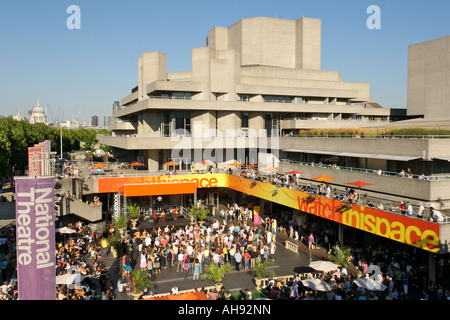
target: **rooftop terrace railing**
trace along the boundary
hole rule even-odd
[[[359,168],[355,167],[338,166],[334,166],[330,164],[326,164],[307,162],[298,161],[286,159],[280,159],[280,162],[283,163],[294,164],[307,167],[314,167],[335,170],[349,171],[353,172],[386,176],[402,178],[407,178],[414,179],[422,181],[439,181],[450,180],[450,174],[439,174],[425,175],[411,174],[399,172],[385,171],[381,171],[381,173],[376,169]]]
[[[376,134],[370,135],[372,134],[360,135],[342,134],[338,133],[334,134],[329,133],[323,134],[288,134],[287,137],[291,138],[340,138],[345,139],[343,138],[352,139],[450,139],[450,135],[392,135]],[[284,134],[283,137],[286,137]]]
[[[321,193],[319,186],[321,182],[303,180],[298,180],[298,183],[294,183],[287,185],[281,180],[272,176],[263,175],[256,173],[254,178],[248,175],[242,175],[243,171],[233,170],[226,173],[244,178],[256,180],[274,185],[278,187],[283,187],[300,191],[315,195],[326,196],[322,191]],[[391,212],[395,214],[402,215],[397,208],[394,212],[389,206],[393,204],[392,200],[384,199],[380,197],[369,197],[363,193],[355,204],[375,208],[382,211]],[[190,171],[168,171],[152,172],[137,170],[131,174],[129,170],[125,172],[121,172],[119,176],[127,177],[140,176],[158,176],[172,174],[191,174]],[[439,222],[433,220],[432,218],[425,215],[422,217],[417,217],[417,210],[418,206],[413,206],[414,209],[413,214],[410,218],[423,220],[426,219],[439,224],[450,224],[450,217],[444,215],[444,220]],[[344,187],[340,186],[333,186],[332,191],[336,199],[346,202],[343,196],[345,193]],[[88,162],[78,162],[79,167],[89,168],[94,163]],[[121,164],[127,166],[129,163],[118,163],[112,164],[112,168],[115,168],[121,170],[120,166]],[[107,173],[101,178],[116,177],[118,175],[111,175],[111,173]],[[372,202],[382,203],[384,208],[380,209]],[[88,179],[95,179],[98,177],[92,176]],[[86,180],[88,177],[84,177]]]

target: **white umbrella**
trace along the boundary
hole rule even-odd
[[[339,266],[336,264],[330,261],[325,261],[319,260],[321,261],[314,261],[309,264],[309,268],[310,267],[316,270],[326,272],[333,271],[337,270]]]
[[[67,227],[61,227],[63,228],[59,228],[54,231],[64,234],[68,234],[77,233],[77,231]]]
[[[56,276],[56,284],[65,284],[67,285],[75,283],[79,283],[86,277],[79,273],[67,273],[65,274]]]
[[[334,290],[333,289],[333,287],[328,283],[321,280],[317,278],[312,278],[314,279],[309,279],[301,280],[301,281],[304,286],[309,288],[315,291],[326,291],[326,292]]]
[[[358,278],[354,280],[355,284],[362,288],[372,291],[384,291],[387,287],[387,286],[378,281],[376,281],[368,277],[363,277],[365,278]]]

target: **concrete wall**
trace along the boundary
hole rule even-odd
[[[407,112],[408,116],[415,115],[422,115],[426,118],[450,117],[450,36],[445,37],[432,40],[409,46],[408,51],[408,82],[407,105]]]
[[[363,187],[360,194],[366,193],[372,196],[389,199],[396,202],[403,200],[410,200],[413,205],[422,201],[426,207],[434,206],[436,208],[445,209],[450,208],[450,195],[447,190],[450,190],[450,181],[422,181],[417,179],[413,179],[389,176],[379,176],[375,174],[370,174],[341,170],[336,170],[324,168],[284,163],[280,163],[279,169],[283,172],[287,172],[293,170],[304,172],[300,177],[307,179],[313,178],[324,174],[337,180],[330,183],[333,185],[338,185],[342,187],[351,187],[345,183],[360,180],[374,184],[374,185]],[[316,181],[312,184],[318,184]]]

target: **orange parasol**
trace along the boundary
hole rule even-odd
[[[238,166],[244,166],[244,164],[240,163],[236,161],[233,163],[229,165]]]
[[[105,168],[110,167],[110,166],[102,164],[103,163],[99,163],[95,165],[90,166],[92,167],[90,168]]]
[[[331,181],[336,181],[336,179],[329,177],[323,174],[321,176],[310,179],[311,180],[324,182]]]
[[[360,180],[357,180],[359,181],[346,183],[344,184],[353,185],[359,187],[359,188],[363,186],[374,185],[373,183],[364,182]]]
[[[289,172],[286,172],[286,174],[302,174],[305,172],[299,172],[295,170],[293,170]]]
[[[162,165],[164,165],[167,166],[165,165],[170,166],[177,166],[180,164],[174,163],[172,160],[168,162]]]
[[[135,163],[132,163],[129,165],[134,167],[135,166],[144,166],[144,164],[137,162],[133,162]]]

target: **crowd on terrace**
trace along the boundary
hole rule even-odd
[[[347,187],[342,191],[337,191],[337,188],[332,188],[328,182],[302,181],[299,174],[288,174],[288,173],[272,175],[267,175],[263,176],[258,174],[256,170],[250,169],[246,169],[238,171],[226,170],[227,173],[272,184],[279,186],[329,198],[336,199],[351,204],[355,204],[369,207],[417,218],[435,222],[441,222],[445,221],[446,215],[440,211],[431,206],[428,213],[421,201],[415,209],[409,200],[403,200],[398,203],[391,202],[387,204],[383,204],[384,201],[379,200],[376,204],[369,199],[363,200],[360,193],[360,189]]]
[[[56,265],[55,274],[57,283],[56,292],[56,300],[114,300],[114,287],[111,281],[111,276],[108,270],[106,270],[101,260],[102,256],[101,241],[96,232],[91,230],[80,221],[73,224],[69,224],[66,226],[74,232],[67,234],[56,233]],[[13,224],[4,227],[1,233],[1,254],[3,258],[2,265],[2,281],[3,285],[0,286],[0,300],[18,300],[18,294],[17,263],[16,250],[16,226]],[[62,275],[73,274],[74,278],[66,283],[67,280],[62,280],[62,283],[58,283]],[[59,227],[64,226],[60,223]]]
[[[159,274],[167,268],[175,268],[177,272],[183,273],[185,279],[192,277],[193,280],[199,280],[206,267],[211,263],[219,268],[228,262],[236,271],[253,269],[258,261],[273,260],[276,252],[275,234],[276,226],[276,219],[267,221],[265,228],[250,223],[252,210],[247,206],[234,204],[219,214],[221,219],[207,225],[198,223],[188,224],[184,227],[177,227],[167,225],[149,230],[135,231],[131,238],[123,240],[127,245],[122,257],[122,275],[127,275],[127,266],[134,264],[143,270],[148,270],[151,276]]]

